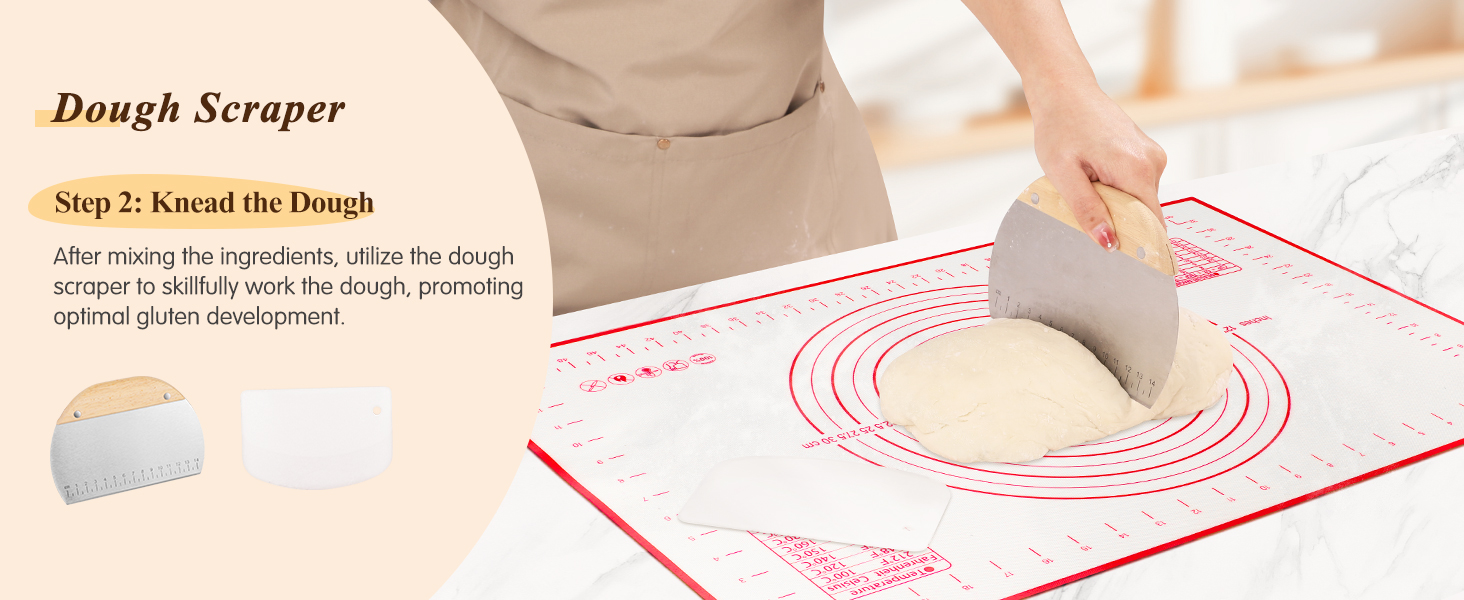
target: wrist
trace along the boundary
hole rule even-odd
[[[1106,95],[1099,87],[1091,71],[1086,69],[1043,74],[1035,77],[1024,77],[1022,81],[1023,90],[1029,109],[1035,115],[1064,107],[1070,107],[1075,103],[1087,103],[1097,99],[1108,99]]]

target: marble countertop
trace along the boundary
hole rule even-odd
[[[1342,490],[1039,595],[1040,600],[1183,598],[1394,598],[1464,600],[1464,451],[1455,450]],[[1464,130],[1448,130],[1162,187],[1161,200],[1196,197],[1449,314],[1464,315],[1464,154]],[[444,599],[512,598],[557,599],[696,599],[695,594],[527,451],[510,490],[479,543],[434,597]],[[566,339],[978,244],[993,240],[998,222],[971,225],[561,316],[554,320],[554,339]]]

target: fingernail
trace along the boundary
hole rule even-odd
[[[1094,239],[1109,252],[1114,252],[1117,248],[1117,242],[1116,235],[1111,226],[1107,223],[1101,223],[1093,229],[1091,234]]]

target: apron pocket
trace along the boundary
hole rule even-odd
[[[863,239],[840,229],[878,230],[883,242],[892,234],[882,182],[871,150],[866,161],[841,160],[836,144],[869,144],[867,136],[860,140],[839,139],[840,128],[834,107],[853,106],[851,102],[830,102],[821,84],[819,92],[790,114],[753,128],[724,135],[692,137],[663,137],[621,134],[594,129],[545,115],[509,98],[503,98],[519,130],[538,183],[550,239],[557,314],[772,267],[848,249],[850,239]],[[840,190],[841,171],[860,170],[864,181],[873,176],[877,189]],[[856,223],[840,215],[863,214],[872,202],[883,223]]]

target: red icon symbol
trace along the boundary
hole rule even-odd
[[[641,367],[635,371],[635,375],[642,378],[653,378],[658,376],[662,373],[661,369],[654,367],[649,366],[645,367]]]
[[[624,373],[619,373],[610,376],[607,378],[610,383],[618,385],[626,385],[633,382],[634,378],[632,375]]]
[[[710,354],[704,353],[698,353],[690,356],[691,363],[692,362],[699,365],[706,365],[715,362],[716,357]]]
[[[596,392],[604,390],[607,387],[604,381],[596,380],[587,380],[578,385],[584,392]]]
[[[690,365],[686,361],[680,360],[671,360],[665,362],[662,366],[665,370],[672,371],[680,371],[688,369]]]

